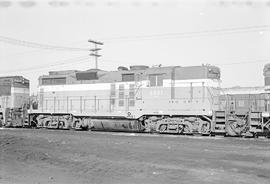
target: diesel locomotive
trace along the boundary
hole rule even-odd
[[[39,106],[38,110],[30,112],[30,121],[35,121],[37,127],[66,128],[80,128],[89,127],[93,130],[128,131],[135,131],[140,132],[145,131],[149,132],[153,131],[171,133],[192,133],[194,132],[206,134],[210,133],[211,121],[214,111],[219,109],[219,105],[220,71],[218,67],[210,66],[178,67],[179,66],[165,67],[130,66],[130,70],[124,67],[119,67],[117,71],[108,72],[100,70],[94,69],[86,71],[60,71],[52,72],[39,78],[39,86],[38,90]]]
[[[28,80],[21,76],[10,76],[6,77],[0,77],[0,127],[4,126],[5,127],[21,127],[27,125],[28,123],[27,107],[26,107],[29,97],[29,80]]]

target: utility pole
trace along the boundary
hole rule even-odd
[[[99,46],[97,45],[103,45],[103,43],[101,42],[95,41],[90,39],[87,41],[94,44],[94,49],[90,49],[91,53],[90,52],[90,56],[94,56],[95,58],[95,68],[98,69],[98,58],[102,56],[103,55],[98,54],[98,50],[99,51],[102,49],[97,47]]]

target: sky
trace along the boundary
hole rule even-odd
[[[243,86],[262,86],[264,82],[263,73],[264,64],[270,63],[270,0],[160,0],[34,0],[0,0],[0,76],[15,75],[22,75],[31,81],[31,93],[36,93],[39,76],[48,74],[48,71],[61,70],[86,70],[95,67],[95,61],[88,50],[93,48],[93,44],[89,43],[90,38],[104,43],[100,52],[102,56],[99,60],[98,65],[99,69],[111,71],[116,70],[118,66],[126,66],[142,64],[152,66],[161,64],[163,66],[190,66],[208,64],[219,66],[221,70],[222,87]],[[48,45],[75,48],[81,48],[77,50],[48,48],[43,45]]]

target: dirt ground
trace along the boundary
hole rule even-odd
[[[204,184],[213,183],[230,183],[270,184],[270,139],[250,139],[234,138],[212,137],[182,136],[105,132],[88,132],[68,131],[37,129],[0,129],[0,149],[1,153],[0,162],[0,183],[26,183],[24,184],[39,183],[94,183],[107,183],[111,184],[116,183],[124,184],[129,183],[196,183]]]

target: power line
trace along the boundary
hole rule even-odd
[[[71,65],[85,63],[89,63],[88,59],[84,59],[84,60],[78,62],[63,64],[64,65]],[[44,71],[48,72],[50,70],[47,70],[49,67],[45,68],[41,68],[33,70],[34,71]],[[20,72],[23,72],[23,75],[33,74],[34,73],[30,71],[32,70],[29,70],[25,72],[22,71]],[[11,73],[9,72],[6,74],[4,73],[0,73],[2,77],[3,76],[9,75],[8,73]],[[38,74],[38,76],[44,75],[42,74]],[[16,72],[16,75],[18,75],[18,72]],[[56,69],[59,70],[64,70],[62,69]],[[5,75],[2,75],[3,74]]]
[[[80,63],[80,62],[85,60],[89,60],[89,56],[80,56],[82,57],[77,57],[69,59],[63,60],[60,61],[60,62],[53,64],[47,64],[36,66],[26,68],[15,70],[6,70],[0,71],[1,74],[10,73],[20,72],[27,71],[35,71],[52,67],[57,66],[62,66],[71,64],[75,64]]]
[[[159,38],[164,39],[168,39],[181,37],[184,38],[191,37],[206,36],[210,36],[214,34],[220,35],[222,34],[226,35],[228,34],[247,33],[252,32],[269,31],[270,29],[270,25],[263,25],[261,26],[253,26],[239,27],[229,28],[217,29],[209,30],[195,31],[185,32],[171,33],[155,34],[147,35],[127,36],[123,36],[107,38],[102,38],[103,40],[107,42],[124,41],[133,41],[146,40],[150,40]]]
[[[4,55],[6,57],[19,55],[30,54],[42,53],[42,54],[46,52],[52,52],[56,51],[57,53],[57,50],[46,50],[35,48],[34,49],[34,50],[23,51],[19,52],[12,52],[12,54]],[[84,40],[77,41],[79,40],[76,41],[71,42],[67,43],[64,44],[75,45],[81,44],[80,45],[84,44],[85,45],[89,43]],[[81,43],[84,42],[86,43]]]
[[[42,49],[50,50],[65,51],[89,51],[89,49],[85,48],[78,48],[72,47],[58,46],[45,44],[33,42],[22,40],[17,39],[3,36],[0,36],[0,42],[2,42],[14,45],[26,47]]]
[[[1,76],[3,74],[5,74],[19,72],[37,71],[48,69],[48,68],[58,66],[72,65],[76,64],[87,63],[89,62],[89,56],[84,56],[80,57],[77,57],[65,60],[61,60],[60,62],[53,64],[47,64],[30,67],[16,70],[6,70],[0,71]],[[127,64],[136,64],[134,61],[133,63],[129,62],[116,60],[104,60],[105,64],[107,62],[112,63],[116,63],[114,62],[122,63],[120,62]]]
[[[263,63],[270,62],[270,59],[259,59],[261,60],[246,61],[237,62],[225,63],[218,64],[218,63],[212,65],[220,66],[224,66],[239,65],[246,64],[259,63]]]
[[[42,65],[31,67],[15,70],[6,70],[0,71],[0,74],[12,73],[19,72],[38,71],[50,68],[51,67],[59,66],[71,65],[84,63],[88,63],[89,61],[89,56],[85,56],[87,57],[70,58],[72,59],[62,60],[61,62],[54,64],[50,64]],[[106,62],[113,63],[117,61],[113,60],[104,60],[105,64]],[[135,62],[133,63],[128,62],[124,61],[118,61],[116,62],[121,62],[127,64],[136,64]],[[69,61],[68,63],[66,62]]]

